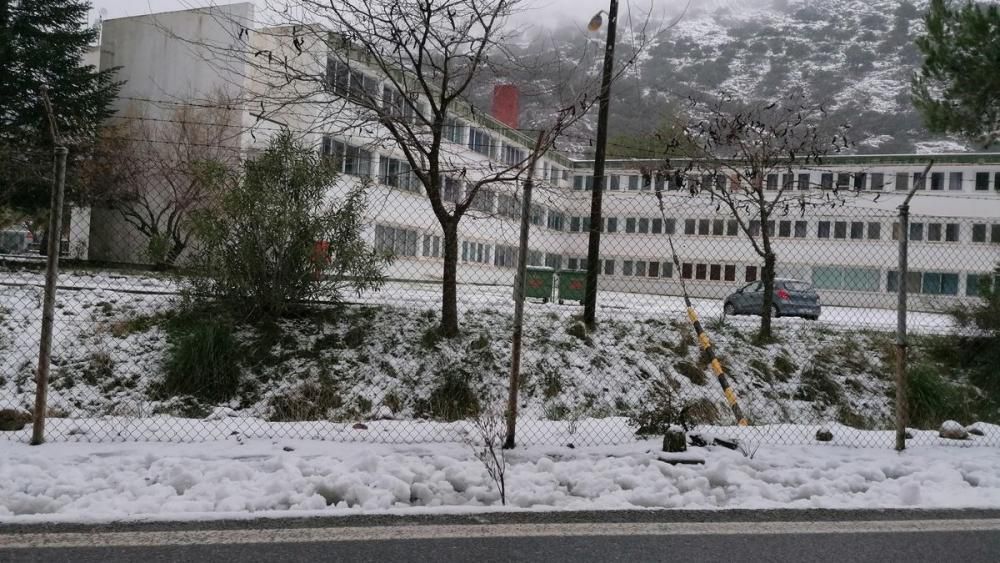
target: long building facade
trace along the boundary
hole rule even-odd
[[[866,307],[892,307],[900,282],[897,265],[900,235],[910,240],[908,284],[915,308],[934,310],[977,293],[981,278],[992,275],[1000,259],[1000,154],[837,156],[779,171],[762,178],[766,197],[782,199],[764,226],[743,214],[749,236],[719,199],[690,187],[706,182],[730,183],[732,179],[685,161],[670,162],[682,175],[665,170],[663,161],[615,160],[608,162],[603,208],[600,289],[625,293],[678,295],[682,278],[695,297],[717,298],[759,278],[762,261],[748,238],[767,232],[773,240],[779,276],[810,281],[821,293],[824,304]],[[314,71],[325,76],[326,90],[291,111],[270,113],[340,165],[341,176],[330,197],[367,182],[370,244],[396,256],[387,274],[393,279],[434,283],[443,277],[443,234],[422,186],[403,157],[378,129],[346,128],[344,119],[361,94],[420,111],[420,99],[402,104],[388,79],[359,60],[348,66],[332,40],[306,44],[314,59]],[[253,21],[253,5],[236,5],[109,21],[103,26],[102,67],[122,66],[123,102],[206,97],[219,90],[255,89],[255,68],[233,61],[231,74],[212,72],[206,61],[171,43],[156,22],[195,29],[206,38],[224,42],[240,31],[226,28],[228,22]],[[562,271],[586,269],[594,163],[549,150],[536,167],[537,187],[530,211],[529,265]],[[519,182],[499,182],[480,188],[459,227],[459,283],[510,286],[513,282],[521,207]],[[478,174],[523,162],[532,143],[510,120],[510,100],[501,100],[503,120],[461,105],[446,125],[443,148],[450,162],[442,182],[445,204],[463,201]],[[111,210],[95,210],[90,233],[92,259],[141,262],[127,226]],[[265,145],[270,130],[253,117],[255,108],[242,106],[236,121],[245,129],[233,141],[247,156]],[[277,60],[292,44],[286,28],[267,28],[245,48],[272,52]],[[901,234],[896,210],[914,185],[909,231]],[[679,268],[671,260],[670,239],[678,252]],[[219,18],[211,10],[224,10],[232,19]],[[935,162],[926,178],[922,173],[931,158]],[[171,60],[151,66],[153,56]],[[497,93],[511,95],[506,84]]]

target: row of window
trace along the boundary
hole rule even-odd
[[[1000,191],[1000,172],[975,172],[968,176],[963,172],[932,172],[927,179],[919,172],[880,173],[854,172],[820,172],[818,184],[813,182],[813,173],[771,173],[764,178],[764,190],[775,191],[779,189],[804,191],[817,187],[824,190],[880,191],[884,190],[909,191],[912,185],[919,190],[944,191],[962,191],[968,182],[975,191],[988,191],[992,185],[995,190]],[[606,176],[607,189],[612,191],[619,190],[640,191],[657,190],[677,190],[689,187],[712,188],[716,191],[724,191],[728,180],[730,190],[739,187],[734,179],[729,179],[723,174],[690,175],[654,173],[650,174],[610,175]],[[578,174],[573,177],[573,190],[592,190],[594,185],[593,175]]]

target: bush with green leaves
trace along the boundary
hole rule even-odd
[[[170,330],[171,336],[165,364],[165,377],[162,387],[162,394],[169,396],[189,395],[210,403],[219,403],[234,397],[239,389],[240,379],[239,361],[242,355],[232,324],[228,321],[216,319],[203,319],[193,323],[182,323],[176,320]]]
[[[274,138],[262,154],[244,163],[242,173],[237,177],[229,177],[219,207],[199,213],[196,223],[198,243],[196,262],[200,274],[195,291],[221,299],[249,318],[281,317],[293,304],[320,296],[326,300],[339,300],[343,290],[349,288],[359,292],[380,287],[384,280],[383,271],[390,257],[371,248],[362,237],[366,202],[364,185],[350,190],[342,197],[331,201],[329,194],[336,177],[332,162],[303,145],[289,133],[281,133]]]

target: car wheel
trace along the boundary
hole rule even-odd
[[[726,316],[732,316],[736,315],[736,309],[732,302],[727,302],[724,306],[724,312]]]
[[[777,318],[781,316],[778,308],[777,305],[772,304],[771,308],[771,312],[772,318]]]

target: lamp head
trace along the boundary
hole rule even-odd
[[[602,27],[603,21],[602,14],[603,13],[599,12],[593,16],[588,25],[588,29],[592,32],[596,31]]]

